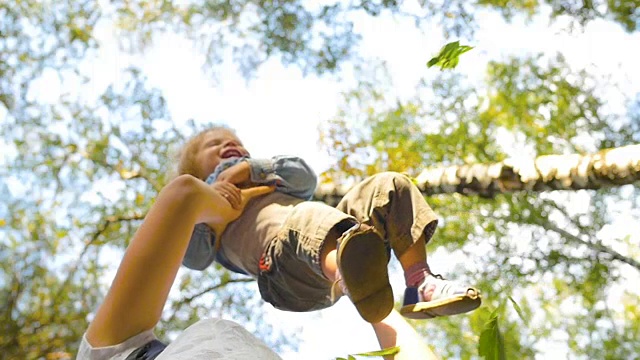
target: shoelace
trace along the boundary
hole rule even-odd
[[[429,282],[429,275],[436,279],[444,281],[444,277],[439,274],[431,274],[427,275],[420,286],[418,286],[418,292],[419,296],[422,301],[432,301],[434,296],[436,295],[436,289],[439,290],[437,294],[442,294],[448,292],[451,284],[445,282],[444,284],[440,283],[441,284]],[[426,300],[424,292],[427,284],[433,284],[434,286],[433,290],[430,295],[430,299]]]
[[[332,285],[331,290],[330,298],[332,303],[335,303],[338,299],[344,295],[348,295],[348,291],[345,285],[339,272],[337,269],[336,274],[336,279]]]

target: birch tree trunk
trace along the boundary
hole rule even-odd
[[[594,154],[581,155],[577,154],[541,156],[531,161],[518,161],[506,160],[502,162],[490,164],[479,164],[431,168],[423,170],[415,179],[418,187],[426,195],[459,193],[466,195],[475,195],[492,198],[495,194],[522,191],[533,191],[537,192],[559,190],[597,189],[632,184],[640,181],[640,143],[618,148],[603,150]],[[334,206],[350,188],[344,186],[330,184],[321,184],[315,194],[315,199]]]

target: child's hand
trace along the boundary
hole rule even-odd
[[[233,184],[225,181],[221,182],[213,182],[210,186],[226,199],[233,209],[239,210],[240,208],[242,197],[241,199],[241,194],[240,189]]]
[[[218,182],[228,182],[237,186],[241,187],[245,187],[250,186],[251,181],[250,180],[251,175],[249,162],[245,161],[240,161],[240,162],[226,169],[220,173],[216,180]]]

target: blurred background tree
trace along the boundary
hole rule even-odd
[[[442,216],[436,243],[430,246],[435,256],[444,251],[464,253],[464,262],[451,265],[449,272],[470,279],[485,291],[485,308],[466,318],[463,327],[459,318],[446,318],[419,324],[430,339],[439,339],[437,348],[444,358],[470,358],[478,353],[476,337],[490,320],[491,309],[500,309],[506,358],[534,358],[537,346],[557,336],[558,332],[567,333],[572,356],[595,358],[627,358],[640,352],[632,339],[639,332],[636,294],[627,290],[626,274],[637,278],[640,266],[637,256],[638,246],[630,241],[630,230],[622,230],[612,238],[603,234],[604,229],[622,225],[616,220],[637,208],[638,190],[634,185],[587,191],[574,183],[575,191],[539,193],[535,190],[513,193],[496,188],[477,196],[466,196],[459,193],[438,195],[438,187],[428,201]],[[460,76],[444,74],[432,83],[420,82],[412,99],[403,102],[393,97],[391,80],[381,81],[372,74],[386,74],[382,68],[365,69],[358,87],[346,93],[337,117],[322,128],[324,148],[340,165],[326,173],[326,182],[340,184],[385,170],[404,172],[416,176],[426,167],[495,163],[519,154],[534,158],[546,154],[586,153],[639,142],[637,102],[630,104],[628,116],[615,117],[603,111],[604,100],[598,94],[598,81],[585,71],[573,72],[560,56],[548,58],[537,56],[532,58],[514,58],[504,63],[490,63],[484,88],[470,88]],[[515,299],[527,325],[515,315],[506,316],[508,297]],[[550,183],[563,172],[566,162],[549,163]],[[640,156],[636,149],[632,182],[637,182]],[[610,308],[621,299],[636,304],[631,306]]]
[[[215,80],[222,63],[231,62],[249,80],[269,58],[307,74],[341,77],[345,67],[356,67],[358,86],[345,93],[344,101],[335,118],[321,129],[321,142],[337,165],[322,177],[337,184],[383,170],[404,171],[416,177],[425,167],[498,162],[518,152],[530,157],[548,154],[586,153],[640,142],[640,101],[629,96],[627,116],[617,116],[607,111],[605,95],[597,90],[603,81],[584,71],[570,70],[561,55],[517,58],[490,63],[483,87],[467,84],[462,76],[444,72],[436,81],[421,80],[412,99],[393,98],[393,81],[382,66],[359,55],[361,36],[356,27],[359,18],[389,16],[414,23],[419,28],[438,23],[446,37],[472,37],[477,28],[476,17],[485,12],[499,12],[506,20],[544,16],[567,19],[571,32],[599,18],[616,23],[628,32],[638,31],[638,1],[589,1],[576,5],[561,1],[459,1],[431,2],[373,1],[329,2],[319,5],[298,1],[110,1],[73,0],[58,2],[0,0],[0,118],[2,155],[0,162],[0,354],[7,359],[54,358],[72,354],[114,274],[105,259],[119,257],[159,190],[165,185],[174,146],[203,125],[176,126],[161,91],[148,84],[143,64],[129,68],[107,89],[94,95],[88,85],[101,45],[95,29],[106,24],[114,29],[123,52],[142,55],[161,34],[173,33],[194,40],[207,59],[202,70]],[[561,339],[572,355],[599,358],[630,358],[640,352],[634,339],[640,337],[638,296],[624,287],[627,276],[638,276],[638,247],[617,219],[638,220],[638,193],[634,185],[593,191],[497,194],[487,197],[454,195],[432,196],[428,199],[442,217],[437,244],[430,245],[429,252],[463,253],[466,261],[455,266],[455,276],[477,282],[486,294],[488,306],[466,318],[443,319],[421,325],[445,358],[478,358],[479,337],[493,309],[500,311],[500,325],[508,358],[534,357],[544,343]],[[202,317],[230,312],[277,349],[295,348],[299,339],[293,334],[270,331],[255,284],[215,266],[203,273],[187,272],[181,276],[178,294],[168,303],[158,335],[167,336]],[[504,305],[510,295],[516,300],[527,326]],[[53,78],[65,85],[61,93],[48,85]],[[618,229],[614,238],[604,237],[602,229]],[[611,307],[613,295],[620,306]]]

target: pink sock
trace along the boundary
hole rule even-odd
[[[425,263],[417,263],[409,267],[404,273],[406,285],[409,287],[415,287],[421,284],[427,275],[431,273],[428,265],[425,261]]]

